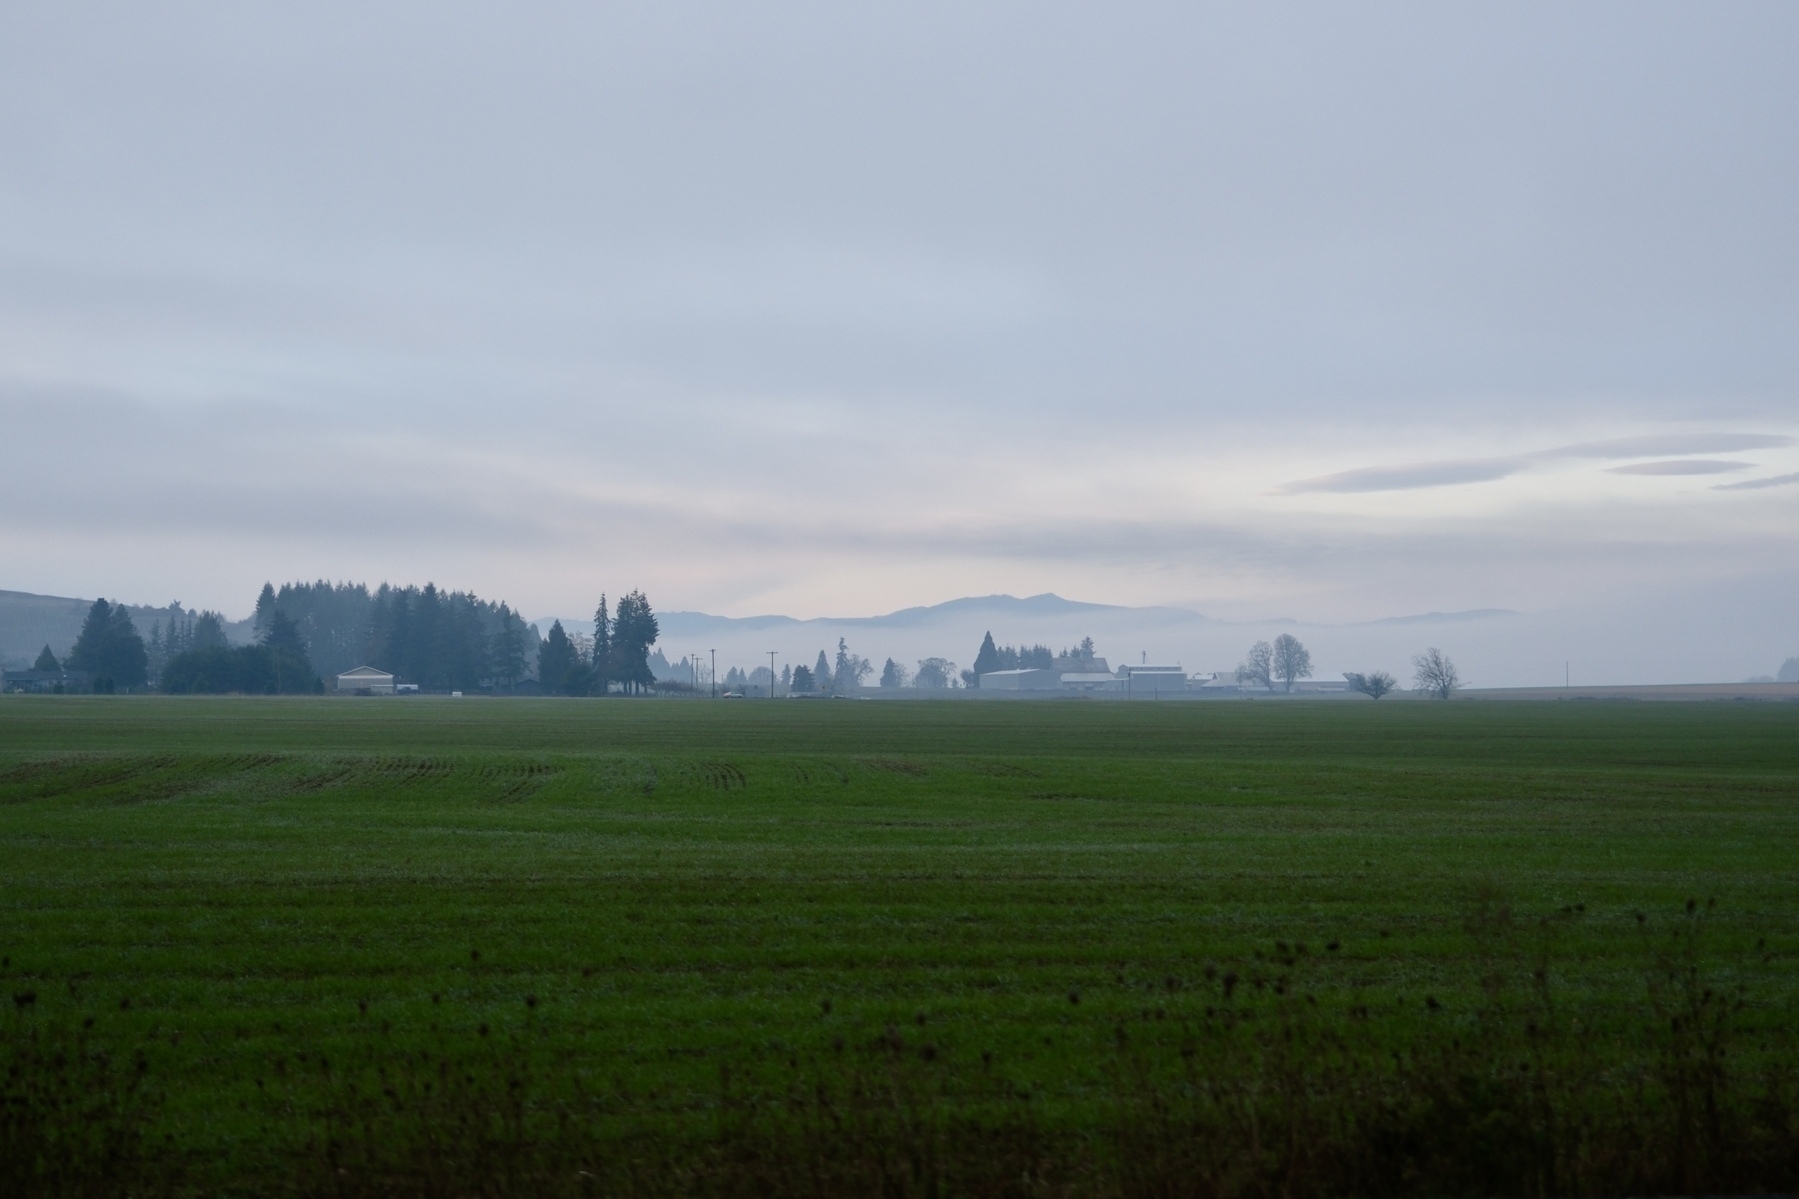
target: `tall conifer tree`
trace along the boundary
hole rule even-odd
[[[592,666],[595,694],[605,696],[612,672],[613,644],[613,623],[609,615],[606,596],[603,592],[595,612],[592,654]]]
[[[1001,669],[1001,656],[989,630],[985,635],[972,668],[974,679],[974,686],[978,687],[978,681],[981,674]]]

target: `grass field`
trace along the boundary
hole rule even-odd
[[[913,1164],[855,1164],[884,1193],[1055,1189],[1131,1192],[1129,1136],[1084,1156],[1056,1149],[1184,1097],[1221,1119],[1264,1102],[1347,1108],[1397,1079],[1417,1091],[1426,1046],[1444,1079],[1493,1075],[1556,1028],[1547,1075],[1589,1116],[1588,1149],[1634,1105],[1685,1121],[1684,1069],[1712,1070],[1706,993],[1730,998],[1730,1087],[1710,1084],[1714,1101],[1761,1103],[1753,1170],[1708,1174],[1704,1145],[1637,1187],[1795,1185],[1799,1138],[1782,1065],[1799,1010],[1799,704],[898,704],[10,697],[0,701],[0,933],[14,1058],[61,1035],[146,1055],[143,1089],[91,1099],[132,1126],[131,1170],[159,1169],[191,1190],[281,1191],[299,1159],[349,1153],[347,1171],[287,1188],[344,1191],[352,1166],[388,1179],[417,1165],[376,1158],[436,1119],[546,1155],[579,1117],[583,1152],[636,1162],[639,1190],[723,1190],[760,1169],[761,1191],[802,1190],[744,1144],[897,1145]],[[1291,1150],[1257,1144],[1205,1185],[1217,1193],[1295,1186]],[[1565,1164],[1558,1185],[1493,1178],[1470,1189],[1602,1190],[1634,1185],[1624,1174]],[[1002,1142],[1038,1165],[993,1173],[919,1155]],[[828,1085],[861,1133],[804,1133]],[[733,1120],[755,1129],[708,1172],[668,1167],[732,1139]],[[461,1089],[420,1090],[429,1061],[455,1063]],[[1368,1191],[1347,1175],[1314,1169],[1312,1191]],[[33,1115],[45,1146],[56,1121]]]

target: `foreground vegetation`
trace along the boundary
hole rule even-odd
[[[1799,886],[1799,705],[867,704],[105,699],[0,700],[0,952],[6,999],[0,1190],[7,1193],[1418,1194],[1723,1192],[1799,1187]]]

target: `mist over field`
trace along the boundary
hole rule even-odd
[[[661,616],[663,653],[672,661],[693,653],[704,668],[716,648],[721,678],[728,666],[765,666],[773,649],[779,665],[810,664],[821,649],[833,654],[839,638],[878,665],[888,656],[909,670],[925,657],[948,656],[966,668],[988,630],[1002,643],[1043,644],[1058,652],[1090,635],[1111,666],[1144,661],[1182,666],[1189,675],[1231,673],[1254,642],[1294,634],[1310,649],[1317,679],[1339,681],[1345,672],[1384,670],[1409,681],[1413,656],[1432,645],[1451,653],[1467,686],[1485,688],[1659,684],[1670,682],[1736,682],[1775,675],[1795,652],[1769,653],[1769,647],[1799,646],[1792,605],[1783,594],[1670,589],[1651,603],[1623,601],[1612,607],[1530,612],[1495,610],[1423,613],[1345,624],[1278,619],[1224,620],[1177,608],[1128,608],[1067,602],[1055,596],[973,598],[883,616],[797,621],[786,618],[736,620],[675,611]]]

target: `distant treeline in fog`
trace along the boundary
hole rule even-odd
[[[531,676],[538,650],[538,633],[504,602],[486,601],[469,592],[439,590],[434,584],[398,587],[384,583],[372,592],[365,584],[320,582],[265,585],[256,603],[254,624],[259,636],[267,637],[277,610],[295,623],[312,667],[327,680],[359,665],[374,666],[427,690],[476,690],[488,685],[510,686]]]

